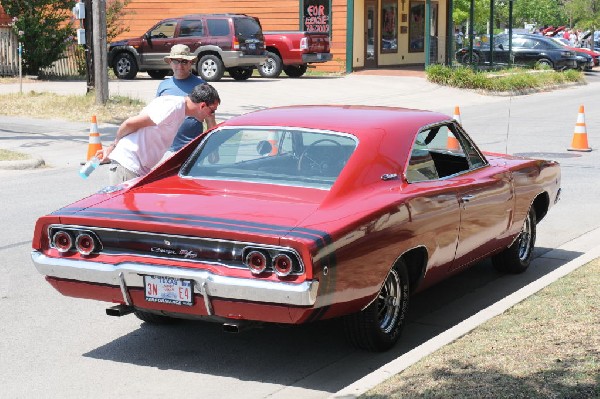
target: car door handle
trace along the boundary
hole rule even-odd
[[[468,202],[476,197],[473,195],[466,195],[462,197],[461,198],[462,202]]]

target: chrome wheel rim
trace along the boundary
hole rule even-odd
[[[402,295],[400,278],[398,272],[393,268],[388,275],[384,284],[381,289],[377,299],[378,309],[378,318],[380,329],[385,333],[391,332],[395,325],[400,313],[400,308]]]
[[[532,224],[531,217],[528,216],[525,221],[522,231],[519,238],[519,259],[524,262],[529,256],[532,246],[531,240],[532,236]]]
[[[130,71],[131,65],[131,63],[125,58],[120,58],[117,64],[117,69],[120,75],[126,74]]]
[[[203,74],[207,77],[212,77],[216,75],[217,67],[216,68],[216,63],[212,60],[207,60],[203,62],[202,67]]]

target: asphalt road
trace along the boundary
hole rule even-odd
[[[535,267],[520,276],[501,276],[486,261],[412,299],[409,321],[399,345],[383,355],[353,350],[344,343],[338,323],[328,322],[293,328],[269,326],[232,335],[221,332],[220,325],[186,321],[174,326],[148,326],[131,316],[112,318],[104,315],[105,303],[63,297],[53,290],[34,269],[29,256],[32,231],[36,218],[97,190],[107,182],[105,166],[83,181],[76,172],[86,152],[88,124],[0,117],[0,146],[44,156],[49,166],[40,170],[0,171],[0,221],[0,312],[1,396],[9,398],[49,397],[55,398],[148,397],[183,395],[190,397],[285,398],[325,398],[459,322],[567,262],[596,244],[579,238],[600,227],[598,175],[600,152],[568,152],[580,103],[585,105],[588,139],[592,148],[600,142],[600,83],[593,73],[588,85],[516,97],[493,97],[435,86],[417,78],[354,76],[339,78],[280,79],[237,82],[225,80],[215,84],[223,100],[219,116],[223,118],[265,106],[304,103],[334,103],[394,105],[438,110],[451,115],[455,105],[460,105],[463,125],[482,149],[559,160],[563,166],[562,199],[539,225]],[[117,82],[110,90],[151,99],[157,82],[141,79],[130,82]],[[62,83],[57,91],[83,90],[80,83]],[[116,127],[101,125],[103,140],[110,141]],[[543,256],[558,247],[560,256]]]

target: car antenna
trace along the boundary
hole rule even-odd
[[[508,119],[507,126],[506,138],[505,143],[505,154],[508,154],[508,140],[510,128],[511,108],[512,100],[512,96],[513,95],[509,96]]]

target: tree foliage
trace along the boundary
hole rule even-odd
[[[19,39],[23,46],[22,54],[24,71],[29,74],[38,74],[40,69],[48,67],[62,57],[68,45],[72,43],[74,32],[70,18],[72,8],[74,4],[73,0],[2,0],[2,6],[8,15],[13,17],[12,29],[19,35]]]
[[[131,1],[132,0],[107,0],[106,5],[107,36],[107,42],[109,43],[114,40],[117,36],[130,31],[129,26],[123,25],[121,18],[127,15],[135,14],[135,12],[126,8]]]

